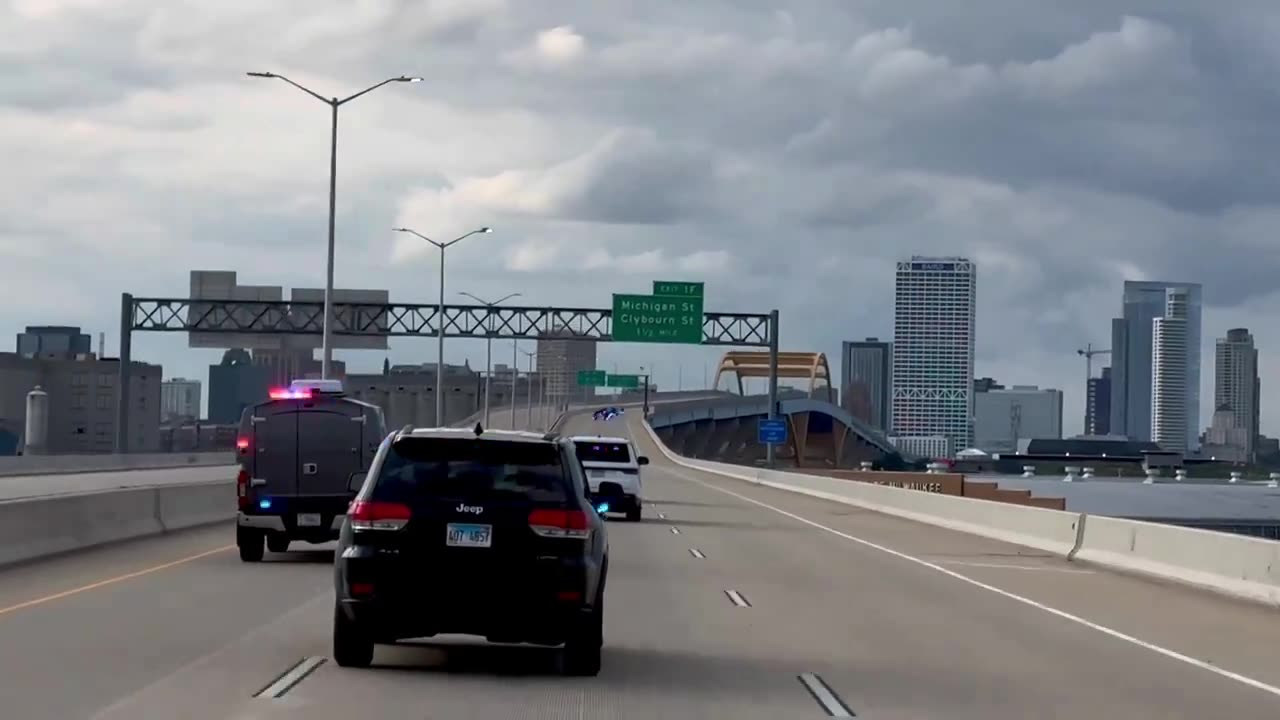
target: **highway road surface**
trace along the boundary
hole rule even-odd
[[[560,677],[557,650],[527,647],[490,647],[465,639],[379,649],[371,670],[343,670],[330,661],[331,551],[297,551],[254,565],[241,564],[230,546],[233,528],[221,525],[0,570],[0,716],[24,720],[230,719],[395,717],[459,720],[677,718],[793,719],[853,716],[875,720],[963,720],[1215,718],[1274,720],[1280,716],[1280,612],[1197,591],[1068,563],[1029,550],[671,466],[636,425],[630,430],[653,461],[644,479],[651,504],[642,523],[613,522],[603,671],[595,678]],[[566,431],[626,433],[627,421],[596,424],[576,417]]]

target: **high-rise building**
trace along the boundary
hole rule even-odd
[[[1104,367],[1101,372],[1101,377],[1088,378],[1087,389],[1086,412],[1084,434],[1091,436],[1098,436],[1110,434],[1112,379],[1112,368]]]
[[[1005,386],[994,379],[990,377],[984,377],[982,378],[975,378],[973,385],[975,393],[988,392],[992,390],[996,390],[1005,389]]]
[[[436,363],[393,366],[384,362],[384,371],[374,374],[348,374],[344,381],[344,388],[353,398],[377,405],[382,408],[388,427],[403,427],[408,424],[417,427],[433,427],[444,426],[469,416],[480,408],[478,400],[482,394],[481,376],[466,364],[460,365],[445,364],[443,369],[444,391],[444,418],[438,421],[436,413]],[[502,388],[496,388],[491,401],[501,409],[503,401],[509,402],[509,395],[501,394]]]
[[[1010,388],[978,392],[975,397],[974,447],[990,453],[1016,453],[1021,439],[1062,439],[1063,396],[1061,390],[1015,385]]]
[[[72,359],[77,357],[92,354],[91,339],[89,335],[81,332],[81,328],[72,326],[27,326],[24,332],[17,335],[16,342],[16,354],[25,358]]]
[[[239,424],[244,408],[266,399],[272,382],[272,367],[255,364],[249,352],[243,349],[230,349],[225,351],[219,364],[209,366],[209,397],[208,420],[218,424]]]
[[[25,418],[26,393],[38,385],[48,393],[49,408],[46,452],[52,454],[109,453],[114,451],[117,431],[116,412],[119,390],[120,363],[118,359],[99,359],[79,352],[74,356],[26,358],[16,354],[0,353],[0,424],[22,428]],[[158,452],[159,446],[161,367],[136,361],[130,364],[130,405],[129,452]]]
[[[894,435],[904,437],[943,436],[951,443],[950,453],[971,446],[973,434],[976,265],[966,258],[913,256],[910,260],[898,261],[896,275],[891,418]]]
[[[538,373],[545,377],[543,391],[547,402],[552,403],[571,401],[591,390],[577,387],[577,375],[579,371],[596,369],[597,358],[597,344],[595,340],[574,339],[575,333],[567,328],[561,327],[549,332],[540,334],[537,339],[536,350],[536,365]]]
[[[1186,433],[1189,404],[1187,376],[1188,372],[1188,292],[1186,288],[1172,287],[1166,290],[1166,308],[1163,316],[1152,319],[1153,331],[1152,335],[1151,424],[1152,440],[1165,450],[1185,452],[1193,448]]]
[[[1200,284],[1157,281],[1125,281],[1122,317],[1112,321],[1111,433],[1137,441],[1155,440],[1152,433],[1153,321],[1165,315],[1167,304],[1166,291],[1172,287],[1186,290],[1186,403],[1186,447],[1193,448],[1198,444],[1200,404],[1200,358],[1202,290]]]
[[[202,386],[200,381],[181,378],[174,378],[161,383],[161,422],[168,422],[174,420],[201,420],[201,392]]]
[[[1230,416],[1229,427],[1244,429],[1245,446],[1241,449],[1248,462],[1254,460],[1259,430],[1260,410],[1258,401],[1260,384],[1257,366],[1258,357],[1253,338],[1247,329],[1237,328],[1228,331],[1226,337],[1217,339],[1215,358],[1215,407],[1219,412],[1226,411]]]
[[[880,341],[876,338],[868,338],[863,341],[845,341],[842,347],[842,376],[841,395],[846,411],[884,433],[890,426],[892,376],[892,343]]]

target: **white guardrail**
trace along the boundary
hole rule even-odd
[[[959,497],[794,472],[777,471],[685,458],[669,450],[646,421],[641,423],[658,449],[674,464],[777,489],[808,495],[949,529],[1034,548],[1067,558],[1188,584],[1236,597],[1280,607],[1280,542],[1219,532]]]

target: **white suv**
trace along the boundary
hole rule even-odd
[[[576,436],[570,438],[575,447],[577,456],[586,473],[594,503],[599,507],[606,503],[610,512],[625,512],[628,520],[637,522],[641,519],[643,500],[643,491],[640,468],[649,462],[647,457],[637,455],[630,441],[626,438],[595,436]]]

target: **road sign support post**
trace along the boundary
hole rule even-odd
[[[117,384],[115,453],[127,453],[129,446],[129,399],[131,387],[131,343],[134,315],[134,297],[129,293],[123,293],[121,297],[121,314],[119,360],[119,374]],[[100,348],[100,352],[105,353],[105,349]]]
[[[647,422],[649,411],[649,395],[650,379],[649,375],[642,375],[644,384],[643,397],[643,406],[642,411],[643,415],[643,419]]]
[[[776,419],[778,411],[778,385],[779,341],[778,337],[779,321],[779,311],[775,309],[769,313],[769,360],[768,419]],[[771,469],[776,468],[776,453],[774,444],[768,444],[766,452],[767,466]]]
[[[789,436],[788,424],[785,418],[768,419],[762,418],[757,421],[757,442],[768,446],[786,443]]]

